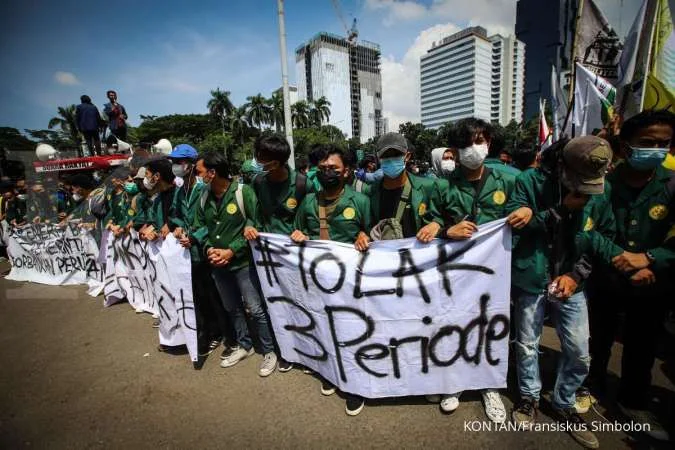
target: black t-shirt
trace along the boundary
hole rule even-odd
[[[380,197],[379,219],[395,218],[398,207],[404,187],[402,186],[395,189],[387,189],[383,187],[381,190]],[[416,228],[411,208],[411,194],[407,201],[405,210],[401,219],[401,224],[404,236],[405,237],[414,237],[416,234]]]

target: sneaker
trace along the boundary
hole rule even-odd
[[[279,372],[284,373],[289,371],[293,368],[293,364],[281,358],[278,361],[278,368]]]
[[[206,357],[208,356],[215,350],[211,348],[211,347],[207,345],[198,349],[198,355],[201,357]]]
[[[230,355],[222,360],[220,366],[224,368],[230,367],[235,365],[239,362],[247,357],[252,355],[254,352],[253,346],[251,349],[247,350],[241,347],[238,347],[232,351]]]
[[[324,380],[322,381],[321,390],[321,394],[325,396],[329,396],[335,393],[336,391],[336,387],[329,382]]]
[[[566,410],[555,410],[557,416],[556,419],[565,425],[566,431],[580,444],[586,448],[594,449],[599,448],[599,442],[597,438],[583,418],[572,408]]]
[[[135,313],[140,314],[145,312],[143,308],[139,306],[135,308]]]
[[[307,368],[303,368],[302,370],[303,374],[307,374],[310,375],[314,373],[313,370]]]
[[[506,411],[500,395],[497,390],[489,389],[481,391],[485,413],[490,420],[495,423],[504,423],[506,419]]]
[[[153,320],[152,327],[153,328],[158,328],[160,327],[160,323],[159,319],[155,319],[157,320]]]
[[[447,413],[452,413],[458,408],[459,404],[459,398],[462,392],[448,395],[442,395],[440,402],[440,408],[442,412]]]
[[[270,352],[265,354],[263,360],[260,365],[259,370],[259,376],[266,377],[273,373],[276,368],[277,364],[277,357],[274,352]]]
[[[437,394],[433,394],[435,395],[427,395],[425,396],[426,400],[430,403],[435,403],[437,404],[441,402],[441,395]]]
[[[358,396],[350,394],[346,394],[346,406],[345,411],[347,415],[351,416],[355,416],[359,414],[363,409],[365,405],[365,401],[363,397]]]
[[[635,423],[643,424],[644,433],[654,439],[661,441],[667,441],[669,438],[669,434],[658,421],[653,413],[647,410],[641,410],[628,408],[619,403],[618,404],[620,411],[629,419]]]
[[[574,408],[578,414],[583,414],[587,413],[594,404],[597,403],[597,399],[591,395],[590,391],[586,388],[582,388],[577,389],[575,404]]]
[[[535,421],[537,414],[537,403],[534,399],[528,398],[522,398],[512,411],[512,418],[516,425],[521,426],[526,429],[532,426]]]
[[[209,346],[210,349],[213,350],[217,349],[220,345],[221,344],[221,340],[219,339],[214,339],[210,341]]]
[[[238,348],[238,345],[231,346],[224,343],[223,344],[224,349],[223,351],[220,358],[224,360],[225,359],[226,359],[232,354],[234,350]]]

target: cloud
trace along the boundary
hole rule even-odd
[[[80,82],[74,74],[70,72],[58,71],[54,73],[54,78],[57,83],[68,86],[73,86],[81,84]]]
[[[383,0],[367,0],[366,8],[383,14],[381,20],[384,25],[407,22],[407,26],[414,26],[413,22],[427,23],[441,20],[445,22],[424,29],[418,34],[414,42],[407,50],[402,58],[398,59],[392,55],[383,55],[381,64],[384,116],[389,119],[389,128],[393,131],[397,130],[399,124],[407,121],[420,122],[420,76],[419,71],[420,57],[429,50],[434,42],[470,26],[481,26],[487,29],[488,35],[499,33],[506,36],[514,34],[515,16],[515,3],[511,0],[474,0],[464,3],[459,8],[457,0],[435,0],[429,5],[411,1]],[[406,17],[402,15],[405,10],[415,11]]]

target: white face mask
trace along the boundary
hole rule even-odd
[[[156,183],[151,182],[148,178],[144,178],[143,181],[144,186],[147,190],[151,190],[155,187]]]
[[[484,161],[488,153],[488,148],[487,144],[473,144],[472,146],[459,150],[459,161],[461,165],[471,170],[478,169]]]
[[[456,164],[455,160],[449,159],[447,160],[442,160],[441,163],[441,171],[443,175],[450,175],[456,168]]]

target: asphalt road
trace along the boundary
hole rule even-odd
[[[257,355],[228,370],[219,368],[219,354],[214,354],[200,371],[194,370],[187,356],[172,356],[156,351],[158,339],[149,314],[136,314],[126,303],[103,309],[102,298],[87,297],[84,287],[56,287],[0,280],[0,448],[304,448],[541,448],[554,449],[581,448],[566,433],[550,432],[467,431],[465,423],[485,419],[479,395],[464,394],[460,408],[451,416],[441,414],[437,406],[416,398],[370,402],[358,417],[348,417],[344,412],[344,400],[337,396],[321,397],[319,381],[297,370],[282,374],[277,372],[264,380],[256,374],[261,355]],[[669,363],[658,361],[654,370],[658,409],[675,435],[675,389],[671,339]],[[649,448],[654,443],[636,434],[604,432],[598,434],[602,448]],[[558,344],[554,332],[547,327],[542,358],[546,374],[544,387],[550,389]],[[609,420],[620,418],[608,399],[597,408]],[[612,368],[618,374],[620,348],[617,343]],[[586,415],[587,421],[602,421],[601,417],[592,412]],[[505,402],[510,409],[514,395],[506,391]],[[550,421],[543,413],[539,420]]]

